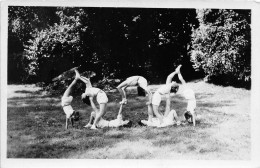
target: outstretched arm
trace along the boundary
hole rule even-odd
[[[120,104],[120,106],[119,110],[118,115],[121,115],[122,111],[123,104]]]

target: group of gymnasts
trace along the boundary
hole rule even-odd
[[[79,112],[73,110],[71,105],[73,98],[71,94],[73,88],[78,81],[85,83],[86,87],[85,92],[81,96],[82,101],[87,104],[91,106],[93,110],[91,113],[89,121],[84,127],[86,128],[95,129],[107,127],[112,127],[129,126],[131,121],[122,119],[122,111],[123,105],[127,104],[126,92],[126,88],[130,86],[138,86],[143,89],[148,96],[148,101],[146,104],[148,107],[148,120],[141,120],[140,123],[147,126],[158,127],[165,127],[170,126],[175,124],[177,125],[191,123],[195,126],[196,122],[196,117],[195,113],[196,103],[195,94],[192,89],[187,87],[186,83],[182,76],[180,71],[181,65],[179,65],[175,70],[175,71],[168,75],[166,83],[157,89],[153,95],[148,87],[147,80],[141,76],[133,76],[128,78],[116,87],[122,96],[122,101],[120,102],[120,106],[118,114],[116,119],[108,121],[102,118],[105,114],[108,101],[108,97],[104,91],[98,88],[92,87],[90,79],[83,76],[75,68],[75,78],[65,91],[61,99],[61,104],[66,115],[66,129],[68,129],[68,124],[70,120],[73,127],[73,122],[79,120]],[[181,121],[178,116],[174,109],[170,110],[171,96],[175,95],[179,91],[180,86],[183,87],[181,95],[187,100],[187,108],[184,114],[185,121]],[[165,96],[166,100],[166,105],[164,114],[159,111],[159,107],[162,100],[162,96]],[[172,80],[175,75],[178,75],[178,77],[181,82],[181,85]],[[98,109],[92,99],[96,96],[96,100],[99,105]]]

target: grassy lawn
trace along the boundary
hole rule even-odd
[[[81,113],[81,121],[76,123],[76,127],[65,131],[65,115],[60,105],[60,97],[50,96],[43,92],[38,88],[32,85],[9,85],[8,90],[7,139],[8,137],[7,152],[7,158],[61,158],[128,159],[196,159],[211,160],[219,159],[223,160],[238,159],[246,160],[250,159],[251,144],[250,125],[250,91],[248,90],[230,87],[223,87],[198,81],[187,84],[196,92],[197,104],[198,123],[195,128],[191,125],[179,126],[173,126],[165,128],[150,128],[140,126],[136,123],[142,119],[147,119],[147,106],[145,106],[146,98],[137,96],[135,89],[128,89],[128,95],[129,103],[124,107],[123,112],[124,119],[129,119],[133,121],[133,127],[129,128],[109,128],[97,130],[93,130],[82,128],[88,121],[91,110],[91,107],[83,104],[80,99],[80,95],[76,96],[72,104],[73,108]],[[121,98],[118,92],[113,93],[108,93],[109,101],[107,112],[104,118],[109,120],[115,119],[119,108],[119,102]],[[171,106],[176,110],[179,116],[182,116],[186,106],[185,100],[181,96],[177,95],[172,98]],[[153,91],[160,85],[151,85]],[[164,101],[160,110],[164,110]]]

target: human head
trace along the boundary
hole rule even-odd
[[[74,121],[78,121],[80,119],[80,115],[78,111],[73,111],[73,112],[71,116],[71,117]]]
[[[178,84],[174,82],[172,86],[171,85],[171,89],[170,92],[173,93],[177,93],[179,89],[179,85]]]
[[[81,99],[85,104],[90,105],[90,104],[89,95],[88,97],[86,93],[84,93],[81,95]]]
[[[187,110],[184,114],[185,119],[190,123],[193,123],[193,115],[188,111]]]

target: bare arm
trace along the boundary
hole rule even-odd
[[[121,114],[122,110],[123,104],[121,104],[119,110],[118,114]]]
[[[196,118],[195,114],[192,114],[193,126],[197,125],[196,124]]]

